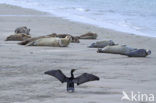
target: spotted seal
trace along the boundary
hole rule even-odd
[[[23,33],[29,35],[30,35],[30,29],[25,26],[21,26],[23,27],[19,27],[15,29],[15,33],[18,34],[19,33]]]
[[[118,54],[125,55],[129,57],[145,57],[151,54],[151,51],[146,49],[140,49],[128,47],[125,45],[116,45],[114,46],[107,46],[102,49],[98,49],[97,52],[98,53],[107,53]]]
[[[96,39],[98,35],[95,33],[89,32],[84,34],[83,34],[78,37],[81,39]]]
[[[67,47],[70,43],[70,41],[71,37],[69,36],[64,37],[66,38],[53,38],[55,37],[42,38],[35,40],[27,44],[27,46],[46,46],[59,47]]]
[[[31,38],[31,36],[23,33],[17,33],[19,34],[14,34],[7,37],[5,41],[21,41],[25,40],[29,38]]]
[[[108,46],[112,46],[116,44],[111,40],[105,40],[103,41],[98,41],[95,43],[93,43],[89,46],[87,47],[92,48],[105,48],[103,47],[110,45]]]

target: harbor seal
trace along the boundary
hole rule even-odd
[[[128,57],[145,57],[151,54],[151,50],[141,49],[136,49],[138,50],[134,50],[126,54]]]
[[[79,38],[78,36],[73,36],[69,34],[58,34],[54,33],[47,36],[54,37],[65,38],[67,36],[71,36],[71,43],[80,43]]]
[[[29,35],[30,35],[30,29],[25,26],[21,26],[23,27],[19,27],[15,29],[15,33],[18,34],[19,33],[23,33]]]
[[[126,53],[131,51],[135,49],[131,48],[130,48],[125,45],[116,45],[112,46],[107,46],[102,49],[98,49],[98,51],[96,52],[101,53],[107,53],[118,54],[125,55]]]
[[[144,49],[140,49],[128,47],[125,45],[116,45],[114,46],[107,46],[102,49],[98,49],[97,53],[107,53],[118,54],[125,55],[129,57],[145,57],[151,54],[151,51],[149,50]]]
[[[19,34],[14,34],[7,37],[5,41],[21,41],[25,40],[29,38],[31,38],[31,36],[23,33],[17,33]]]
[[[37,37],[29,38],[18,43],[20,45],[27,45],[29,43],[42,38],[48,38],[50,36],[41,36]]]
[[[96,39],[98,35],[96,33],[88,32],[88,33],[80,35],[79,38],[82,39]]]
[[[27,46],[46,46],[59,47],[67,47],[70,43],[70,41],[71,37],[69,36],[64,37],[66,38],[53,38],[55,37],[42,38],[38,39],[27,44]]]
[[[70,41],[71,39],[71,43],[79,43],[80,41],[79,42],[79,37],[76,37],[75,35],[75,37],[68,34],[59,34],[54,33],[47,35],[43,36],[35,37],[24,40],[18,43],[20,45],[25,45],[29,43],[38,39],[45,38],[53,37],[54,38],[65,38],[66,36],[70,36],[71,37]]]
[[[91,48],[105,48],[103,47],[110,45],[108,46],[112,46],[116,44],[111,40],[106,40],[104,41],[99,41],[95,43],[93,43],[88,47]]]

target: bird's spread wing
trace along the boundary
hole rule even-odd
[[[76,84],[79,85],[86,82],[97,80],[99,80],[99,77],[96,76],[91,74],[85,73],[83,73],[83,74],[77,77],[73,80],[74,83],[78,83]]]
[[[66,82],[67,78],[62,72],[61,70],[49,70],[51,71],[47,71],[43,74],[47,74],[55,77],[63,83]]]

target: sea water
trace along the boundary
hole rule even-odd
[[[51,13],[51,14],[68,19],[74,21],[91,24],[94,25],[105,28],[112,29],[119,31],[131,33],[139,35],[143,35],[147,36],[156,37],[156,0],[0,0],[0,4],[4,3],[23,7],[25,8],[29,8],[38,10]]]

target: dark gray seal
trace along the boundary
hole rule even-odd
[[[79,38],[82,39],[96,39],[98,35],[96,33],[88,32],[88,33],[80,35]]]
[[[98,53],[107,53],[118,54],[125,55],[129,57],[145,57],[151,54],[151,51],[146,49],[140,49],[128,47],[125,45],[116,45],[114,46],[107,46],[102,49],[98,49],[97,52]]]
[[[7,37],[5,41],[21,41],[25,40],[29,38],[31,38],[31,36],[23,33],[17,33],[19,34],[14,34]]]
[[[151,54],[151,50],[141,49],[136,49],[138,50],[134,50],[126,54],[128,57],[145,57]]]
[[[111,40],[106,40],[104,41],[99,41],[95,43],[93,43],[89,46],[87,47],[92,48],[105,48],[103,47],[110,45],[108,46],[112,46],[116,44]]]
[[[23,33],[29,35],[30,35],[30,29],[25,26],[21,26],[23,27],[19,27],[15,29],[15,33],[18,34],[19,33]]]

